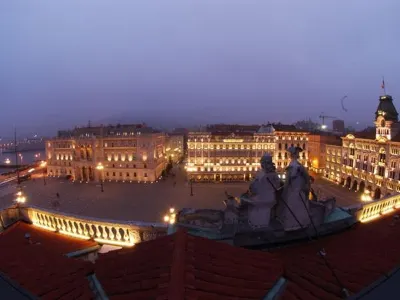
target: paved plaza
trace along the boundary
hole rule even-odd
[[[60,178],[47,178],[46,186],[41,178],[24,182],[22,184],[23,189],[27,196],[27,205],[33,205],[44,208],[53,208],[52,203],[57,199],[56,194],[60,195],[59,201],[60,205],[58,211],[94,217],[121,220],[129,220],[159,222],[170,207],[178,209],[186,207],[224,209],[225,191],[237,197],[248,189],[249,183],[193,183],[193,196],[190,195],[190,186],[187,182],[182,170],[175,169],[176,176],[167,178],[166,180],[151,184],[104,182],[104,192],[102,192],[99,183],[74,183]],[[336,196],[338,205],[345,206],[360,203],[360,195],[322,179],[317,179],[313,186],[315,190],[321,197]],[[14,185],[0,188],[0,207],[4,207],[12,204],[16,189]]]

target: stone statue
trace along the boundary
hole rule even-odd
[[[260,161],[262,169],[258,172],[251,184],[248,192],[241,197],[241,201],[244,206],[247,206],[248,212],[248,224],[254,229],[259,229],[268,227],[270,224],[271,214],[272,210],[276,203],[276,192],[280,187],[280,180],[276,172],[275,166],[272,161],[272,157],[268,154],[264,154]]]
[[[291,161],[286,170],[286,180],[283,188],[282,197],[282,201],[280,201],[277,211],[277,218],[283,226],[285,231],[290,231],[302,228],[307,228],[310,224],[310,206],[309,202],[310,184],[310,178],[305,167],[299,163],[298,159],[299,157],[299,153],[303,151],[301,148],[292,146],[287,150],[291,155]]]

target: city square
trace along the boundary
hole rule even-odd
[[[101,185],[97,182],[84,183],[74,182],[60,178],[46,178],[46,184],[42,177],[39,177],[21,184],[27,199],[27,205],[48,209],[55,209],[61,212],[104,219],[141,221],[150,222],[161,222],[164,215],[172,206],[177,209],[188,208],[204,208],[221,209],[225,207],[223,202],[226,198],[225,192],[236,197],[247,191],[250,182],[220,183],[193,183],[191,188],[182,167],[175,167],[173,171],[175,176],[171,176],[154,183],[104,182],[103,187],[104,192],[101,191]],[[360,203],[360,195],[354,192],[323,179],[317,179],[313,185],[314,190],[320,198],[335,197],[338,206],[347,206]],[[5,207],[11,205],[15,197],[15,186],[1,188],[0,199],[0,206]],[[61,205],[54,207],[56,201]]]

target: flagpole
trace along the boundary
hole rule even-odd
[[[382,76],[383,80],[382,81],[382,86],[384,93],[384,97],[386,94],[386,89],[385,85],[384,76]]]

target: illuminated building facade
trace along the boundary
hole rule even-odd
[[[46,141],[47,172],[49,176],[70,176],[75,180],[84,182],[106,180],[129,182],[154,182],[159,178],[166,165],[165,152],[165,138],[164,134],[142,125],[118,125],[116,126],[108,126],[76,128],[70,131],[60,131],[57,138]]]
[[[341,145],[342,141],[340,137],[326,132],[319,132],[315,133],[310,133],[308,137],[309,138],[308,143],[308,149],[309,165],[309,169],[317,173],[324,173],[326,166],[325,164],[327,160],[326,156],[327,152],[327,147],[331,145]]]
[[[166,137],[166,156],[168,160],[172,159],[171,160],[176,163],[184,159],[184,135],[178,134],[168,134]]]
[[[326,145],[326,152],[325,173],[325,177],[335,182],[340,183],[342,175],[341,176],[342,168],[342,147],[341,143],[337,145]]]
[[[362,132],[353,134],[349,134],[342,138],[342,144],[341,151],[335,150],[336,155],[332,155],[332,147],[327,147],[327,157],[325,177],[335,181],[345,187],[355,191],[364,192],[367,188],[374,198],[378,199],[385,195],[400,191],[400,124],[398,121],[398,114],[390,95],[380,96],[379,104],[375,114],[375,130]],[[342,156],[341,163],[340,174],[338,171],[337,161],[339,156]],[[336,163],[331,163],[333,159]]]
[[[300,147],[306,151],[301,153],[300,161],[307,167],[308,132],[297,130],[295,126],[278,124],[268,124],[264,126],[215,125],[208,127],[205,132],[190,132],[188,138],[188,151],[186,168],[189,178],[196,181],[244,181],[251,180],[260,168],[260,158],[266,153],[270,153],[273,157],[274,162],[281,177],[283,179],[285,169],[290,161],[290,156],[286,149],[292,145]]]

